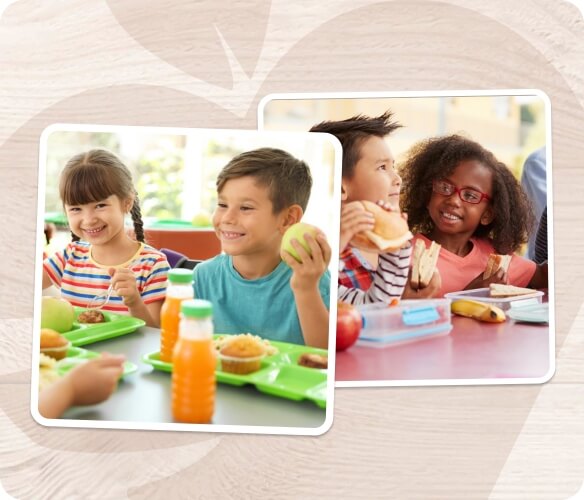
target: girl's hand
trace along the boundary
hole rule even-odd
[[[292,239],[290,243],[299,255],[301,262],[299,262],[287,252],[283,251],[281,257],[291,268],[293,272],[290,283],[293,292],[304,291],[318,289],[318,283],[321,277],[327,268],[330,261],[332,252],[324,234],[322,232],[318,232],[315,239],[309,234],[305,232],[304,237],[311,251],[311,256],[296,239]]]
[[[483,279],[483,271],[463,289],[466,290],[481,288],[489,288],[490,284],[494,283],[499,284],[507,284],[508,278],[507,271],[506,273],[501,267],[496,273],[487,279]]]
[[[132,270],[131,269],[123,268],[116,269],[111,267],[108,272],[112,278],[111,280],[114,292],[123,299],[123,303],[129,308],[137,304],[141,301],[141,297],[137,287],[136,278]]]
[[[425,299],[437,297],[441,287],[441,277],[439,271],[435,270],[429,283],[426,287],[422,288],[414,289],[411,283],[411,268],[410,270],[410,274],[402,295],[402,299]]]

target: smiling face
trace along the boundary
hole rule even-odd
[[[434,234],[439,241],[440,235],[464,235],[470,238],[480,224],[487,225],[493,220],[493,211],[489,202],[485,198],[479,204],[472,204],[461,200],[458,193],[454,192],[448,196],[433,192],[427,207],[431,218],[435,225]],[[443,179],[460,189],[470,188],[490,196],[492,195],[493,174],[490,169],[477,160],[466,160],[459,163],[452,173]]]
[[[399,196],[401,185],[401,178],[395,170],[393,155],[386,141],[382,137],[372,136],[363,141],[360,150],[360,157],[354,168],[353,175],[350,179],[343,178],[342,183],[343,192],[342,199],[347,202],[365,200],[376,202],[380,200],[387,201],[394,209],[399,210]]]
[[[106,199],[89,203],[76,205],[71,205],[65,204],[65,209],[70,228],[80,239],[88,242],[95,246],[105,245],[113,242],[121,237],[125,237],[124,224],[124,218],[125,212],[131,208],[132,200],[127,200],[123,201],[115,195],[111,195]]]
[[[228,180],[219,193],[217,207],[213,215],[213,225],[217,236],[221,241],[223,252],[233,256],[278,255],[282,236],[287,226],[286,209],[278,214],[272,213],[273,205],[269,197],[269,188],[257,184],[253,177],[245,176]]]

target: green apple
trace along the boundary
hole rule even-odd
[[[286,251],[292,255],[300,263],[301,259],[297,252],[291,244],[291,239],[297,239],[303,248],[311,255],[311,251],[304,237],[305,232],[306,233],[310,234],[314,239],[319,230],[316,227],[306,223],[299,222],[299,223],[294,224],[287,229],[283,236],[281,246],[281,251]]]
[[[66,300],[56,297],[44,296],[42,297],[41,316],[41,328],[47,328],[63,333],[71,330],[72,328],[75,316],[73,306]]]

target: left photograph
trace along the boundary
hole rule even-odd
[[[49,426],[316,435],[326,432],[332,424],[335,338],[336,294],[338,243],[341,159],[341,145],[329,134],[60,124],[48,127],[42,134],[40,148],[31,411],[37,422]]]

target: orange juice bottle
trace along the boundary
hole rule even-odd
[[[185,300],[181,305],[181,318],[179,332],[179,338],[175,346],[173,355],[172,390],[172,410],[173,416],[176,421],[191,423],[209,423],[214,413],[214,407],[216,383],[215,373],[216,363],[216,354],[213,341],[212,306],[207,300]]]
[[[171,362],[173,350],[178,337],[179,325],[180,306],[183,300],[194,298],[194,291],[192,283],[193,279],[193,271],[188,269],[171,269],[168,274],[168,279],[169,283],[167,289],[166,298],[161,310],[160,360],[166,362]]]

